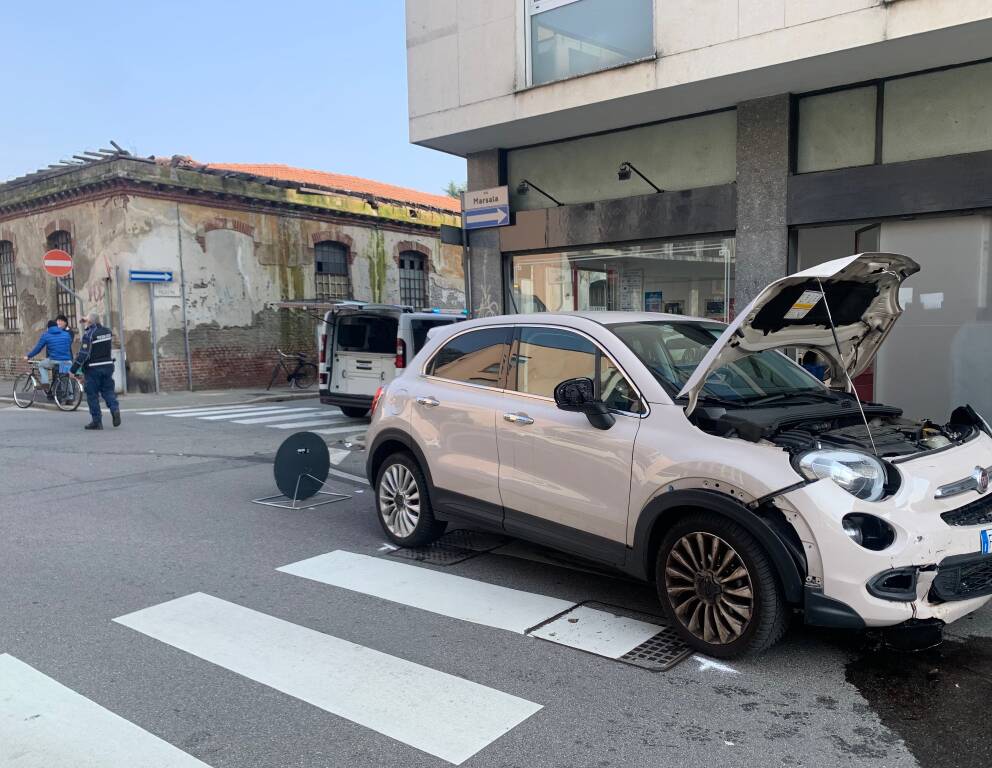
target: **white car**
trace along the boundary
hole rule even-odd
[[[389,539],[402,546],[421,546],[440,535],[448,520],[473,523],[566,551],[656,584],[663,612],[690,646],[721,658],[767,649],[783,635],[791,612],[801,609],[808,624],[847,628],[901,626],[938,636],[943,626],[983,606],[992,596],[992,494],[987,494],[992,453],[989,425],[967,405],[956,408],[943,424],[905,419],[897,407],[858,401],[850,381],[868,366],[899,315],[898,286],[919,267],[905,256],[869,252],[823,264],[768,285],[729,327],[703,319],[645,313],[530,314],[479,319],[434,331],[418,357],[377,399],[368,438],[367,475],[375,490],[377,515]],[[829,362],[831,384],[845,383],[847,392],[830,389],[779,350],[812,350]]]

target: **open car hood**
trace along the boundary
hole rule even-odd
[[[831,379],[854,378],[870,366],[880,346],[902,312],[898,295],[901,282],[921,269],[915,261],[903,255],[888,253],[864,253],[830,261],[780,279],[767,286],[728,326],[700,362],[679,394],[690,398],[686,413],[691,413],[707,380],[714,371],[751,353],[789,347],[815,351],[829,361]],[[836,342],[829,322],[831,315],[836,329]]]

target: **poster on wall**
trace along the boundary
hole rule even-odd
[[[623,311],[639,311],[643,309],[642,304],[643,270],[625,270],[622,274],[620,284],[620,309]]]
[[[644,311],[649,312],[662,312],[663,308],[663,291],[651,291],[644,293]]]

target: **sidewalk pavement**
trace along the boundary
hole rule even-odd
[[[122,411],[147,410],[162,408],[194,408],[199,406],[292,401],[318,398],[318,391],[316,386],[311,389],[302,391],[281,387],[266,391],[263,387],[234,388],[219,390],[206,390],[153,393],[130,393],[118,395]],[[13,405],[14,401],[12,395],[13,379],[0,377],[0,402],[4,405]],[[58,409],[55,405],[47,400],[42,392],[38,392],[33,408]],[[85,410],[85,402],[81,407]]]

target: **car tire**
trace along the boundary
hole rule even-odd
[[[693,648],[707,655],[720,658],[732,658],[747,654],[759,654],[780,641],[788,626],[789,614],[773,565],[763,548],[743,526],[716,514],[696,513],[679,520],[667,531],[658,548],[655,566],[655,580],[661,606],[673,629]]]
[[[339,406],[343,414],[351,418],[363,418],[368,414],[369,410],[368,408],[345,406]]]
[[[427,483],[423,473],[415,459],[407,453],[397,453],[389,456],[380,467],[376,477],[375,496],[377,517],[388,539],[401,547],[419,547],[432,543],[444,533],[447,523],[434,517]]]

